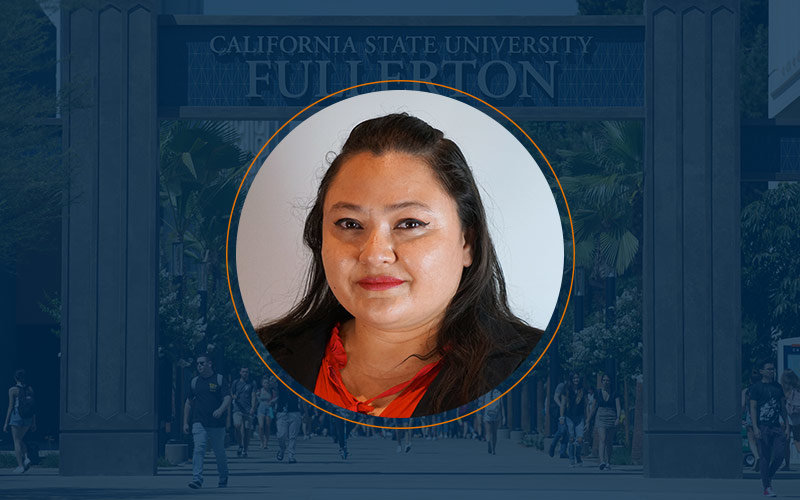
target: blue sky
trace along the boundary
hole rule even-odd
[[[464,0],[457,2],[437,2],[429,0],[406,0],[390,2],[380,2],[373,0],[355,0],[343,2],[332,2],[328,0],[306,0],[302,2],[267,2],[263,0],[205,0],[205,15],[314,15],[377,16],[381,15],[454,16],[561,15],[573,15],[577,13],[577,0]]]

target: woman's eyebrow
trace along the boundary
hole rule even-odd
[[[410,200],[384,206],[383,209],[384,212],[390,212],[408,208],[419,208],[431,212],[433,211],[430,206],[419,201]],[[347,202],[336,202],[330,208],[330,210],[351,210],[357,212],[364,212],[365,210],[362,206]]]

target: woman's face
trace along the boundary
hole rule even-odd
[[[408,331],[428,325],[435,326],[458,289],[463,269],[472,263],[472,254],[458,216],[456,203],[442,188],[430,167],[420,157],[402,153],[388,153],[378,156],[366,152],[355,155],[342,164],[328,191],[323,206],[322,257],[327,281],[337,299],[357,320],[386,331]]]

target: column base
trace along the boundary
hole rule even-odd
[[[643,445],[644,476],[656,478],[742,478],[742,439],[739,433],[677,433],[645,433]]]
[[[132,432],[102,432],[81,431],[60,433],[60,452],[59,467],[61,475],[70,476],[115,475],[155,475],[157,458],[157,435],[156,431]]]

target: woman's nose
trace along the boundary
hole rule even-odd
[[[391,237],[390,230],[380,228],[376,228],[369,233],[362,249],[359,259],[361,263],[375,266],[382,264],[393,263],[396,259],[393,242]]]

